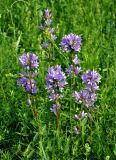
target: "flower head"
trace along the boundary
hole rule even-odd
[[[25,86],[26,91],[29,93],[36,94],[37,93],[37,89],[35,85],[35,81],[32,79],[33,80],[28,80]]]
[[[46,26],[49,26],[52,22],[52,20],[51,19],[47,19],[45,22]]]
[[[28,79],[26,77],[23,77],[19,78],[19,79],[17,83],[18,85],[23,87],[26,86]]]
[[[36,54],[30,53],[24,53],[23,55],[19,57],[19,60],[22,66],[27,70],[29,71],[27,72],[23,71],[20,75],[20,77],[17,83],[18,85],[23,87],[24,89],[25,87],[26,92],[30,94],[35,94],[37,93],[37,89],[36,87],[34,78],[37,74],[36,70],[39,64],[38,61],[38,56],[34,55]]]
[[[74,115],[74,117],[76,120],[80,120],[84,118],[85,117],[87,117],[87,112],[86,114],[83,110],[82,113],[81,111],[79,115]]]
[[[43,47],[41,48],[47,48],[48,47],[48,43],[44,42],[43,42],[41,46]]]
[[[61,67],[62,66],[58,66],[58,65],[54,67],[49,67],[48,69],[48,73],[46,79],[46,87],[50,92],[50,100],[54,101],[56,99],[62,98],[62,96],[61,92],[62,92],[64,87],[67,83],[66,81],[66,77],[64,73],[62,72]]]
[[[28,70],[32,69],[36,69],[39,65],[38,60],[38,56],[34,55],[36,54],[30,53],[26,53],[28,54],[24,53],[23,55],[19,57],[19,60],[21,64],[24,68]]]
[[[67,68],[66,67],[66,71],[69,76],[71,75],[72,76],[78,75],[80,73],[81,69],[82,68],[77,66],[71,65]]]
[[[60,41],[60,46],[61,46],[64,52],[72,51],[79,52],[80,51],[81,39],[79,36],[72,33],[71,33],[67,35],[66,35],[63,37],[61,43]]]
[[[74,127],[74,132],[77,136],[78,135],[80,134],[80,130],[75,126]]]
[[[96,92],[99,88],[98,83],[100,82],[101,78],[100,74],[95,71],[87,70],[82,76],[82,80],[84,81],[86,85],[86,89],[90,91],[91,92]]]
[[[48,89],[50,84],[51,85],[53,85],[56,81],[56,87],[61,87],[59,86],[58,86],[59,82],[64,82],[62,85],[61,88],[65,86],[63,85],[66,85],[66,83],[65,79],[66,81],[66,77],[64,73],[62,72],[61,67],[62,66],[60,66],[56,65],[58,66],[48,68],[48,74],[46,80]]]
[[[82,75],[82,80],[86,83],[91,83],[89,82],[95,83],[99,83],[101,79],[101,77],[99,73],[96,72],[98,71],[94,71],[88,70]]]
[[[52,33],[53,33],[55,29],[53,28],[49,28],[49,32]]]
[[[84,103],[82,104],[88,108],[94,105],[94,104],[97,99],[96,94],[94,93],[92,93],[85,89],[86,90],[79,91],[81,92],[76,92],[76,90],[73,94],[73,96],[76,100],[77,101],[80,103]]]
[[[74,64],[80,64],[80,60],[79,60],[77,55],[75,55],[72,61]]]
[[[43,13],[43,14],[42,18],[45,19],[49,19],[47,20],[52,19],[52,17],[51,13],[49,9],[45,9]]]
[[[53,112],[56,116],[59,108],[60,108],[60,104],[58,103],[54,104],[53,104],[52,108],[50,108],[51,112]]]
[[[57,39],[56,35],[52,34],[51,33],[51,38],[52,40],[56,40]]]

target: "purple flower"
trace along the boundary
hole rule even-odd
[[[52,33],[54,32],[54,28],[49,28],[49,32]]]
[[[87,70],[82,76],[82,80],[84,81],[86,85],[86,89],[91,92],[96,92],[99,88],[99,86],[97,84],[100,82],[101,78],[100,74],[95,71]]]
[[[45,17],[49,17],[50,13],[50,10],[49,9],[45,9],[44,11],[44,15]]]
[[[35,84],[35,80],[33,79],[37,74],[36,70],[34,69],[37,69],[38,65],[39,65],[38,60],[38,56],[34,55],[36,54],[30,53],[25,53],[21,56],[20,56],[19,60],[21,64],[24,68],[28,70],[28,72],[23,71],[21,74],[19,79],[17,83],[18,85],[24,87],[27,93],[28,92],[29,94],[33,94],[37,93],[37,89]]]
[[[94,105],[95,102],[97,98],[95,93],[92,93],[85,89],[86,90],[79,91],[81,92],[76,92],[76,90],[73,94],[73,96],[76,100],[77,101],[80,103],[84,103],[82,104],[84,105],[88,108]]]
[[[28,79],[26,77],[23,77],[19,78],[19,79],[17,83],[18,85],[23,87],[26,86]]]
[[[61,43],[60,41],[60,46],[61,46],[64,52],[71,51],[79,52],[80,51],[81,39],[79,36],[72,33],[71,33],[67,35],[66,35],[63,37]]]
[[[24,53],[20,58],[19,56],[19,60],[21,64],[24,68],[29,69],[29,65],[28,67],[29,62],[27,54]]]
[[[80,73],[81,69],[82,68],[77,66],[71,65],[67,68],[66,67],[66,71],[69,76],[72,75],[72,76],[77,75]]]
[[[74,127],[74,132],[77,136],[78,135],[80,134],[80,130],[75,126]]]
[[[66,77],[64,73],[62,72],[61,67],[62,66],[58,66],[58,65],[54,67],[49,67],[48,70],[47,80],[46,78],[47,82],[53,83],[54,81],[58,82],[61,81],[65,81],[66,79]]]
[[[52,21],[52,17],[53,18],[51,14],[49,9],[45,9],[43,13],[42,20],[43,18],[45,27],[50,25]],[[42,27],[42,29],[43,29],[43,28]]]
[[[58,65],[54,67],[49,67],[48,69],[48,73],[46,79],[46,87],[49,91],[50,93],[50,97],[49,97],[51,101],[54,101],[56,99],[62,98],[62,94],[60,94],[63,90],[65,85],[67,84],[66,79],[66,77],[64,73],[62,72],[61,67],[62,66],[58,66]]]
[[[37,93],[37,90],[35,84],[35,82],[32,78],[31,80],[25,77],[21,77],[21,79],[20,77],[17,83],[18,85],[24,87],[28,93],[32,93],[33,94]]]
[[[100,74],[95,71],[87,70],[82,76],[82,80],[86,83],[90,82],[95,83],[99,83],[101,79],[101,78]]]
[[[87,112],[86,114],[83,110],[79,115],[75,115],[74,117],[76,120],[80,120],[84,118],[85,117],[87,117]]]
[[[33,69],[35,69],[39,66],[38,61],[38,56],[34,55],[36,54],[30,53],[25,54],[27,53],[25,53],[21,56],[20,56],[19,60],[21,64],[24,68],[28,70]]]
[[[51,112],[53,112],[56,116],[57,114],[57,112],[60,107],[60,104],[58,103],[54,104],[53,104],[52,108],[50,108]]]
[[[39,27],[43,32],[45,29],[46,28],[42,25],[40,25]]]
[[[52,40],[56,40],[57,38],[55,35],[51,34],[51,38]]]
[[[52,19],[52,16],[49,9],[45,9],[43,14],[43,18],[48,19]]]
[[[45,23],[47,26],[51,24],[52,20],[51,19],[47,19],[45,22]]]
[[[43,47],[41,48],[47,48],[48,47],[48,43],[44,42],[43,42],[41,46]]]
[[[99,86],[95,83],[89,83],[89,81],[86,85],[86,89],[91,92],[97,92],[95,91],[99,90]]]
[[[28,80],[26,85],[25,86],[27,92],[29,93],[36,94],[37,93],[37,89],[35,85],[35,81],[33,80]]]
[[[75,55],[72,61],[74,64],[80,64],[80,60],[79,60],[77,55]]]

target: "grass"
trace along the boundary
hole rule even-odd
[[[0,120],[1,124],[0,131],[0,152],[1,160],[47,160],[81,160],[85,159],[92,160],[107,160],[105,159],[115,160],[116,156],[116,100],[116,53],[115,44],[116,46],[115,27],[115,10],[114,1],[108,0],[99,1],[99,0],[91,1],[93,0],[57,0],[53,1],[51,0],[47,1],[43,0],[39,1],[35,0],[31,1],[32,0],[0,0],[0,70],[1,71],[0,78]],[[51,62],[45,62],[45,53],[41,48],[41,43],[43,36],[37,26],[41,23],[41,17],[43,9],[48,7],[51,10],[54,17],[53,25],[57,28],[58,44],[64,35],[71,32],[80,35],[82,38],[81,52],[79,53],[79,57],[82,61],[82,66],[85,72],[88,68],[97,70],[102,75],[102,81],[100,85],[100,90],[98,94],[98,100],[95,105],[97,109],[93,116],[95,120],[91,126],[85,122],[82,123],[83,134],[79,136],[74,135],[71,127],[74,125],[73,113],[75,113],[74,106],[69,111],[70,97],[65,96],[62,103],[61,124],[62,128],[60,132],[56,134],[55,125],[55,116],[50,111],[51,104],[48,98],[48,94],[45,88],[45,78],[47,71],[47,69]],[[26,104],[26,97],[24,91],[17,86],[17,80],[22,69],[19,65],[18,58],[24,51],[29,52],[34,51],[40,58],[40,65],[39,74],[37,78],[37,82],[39,90],[36,99],[36,106],[39,112],[39,128],[31,113],[30,109]],[[53,51],[56,60],[52,63],[58,63],[64,66],[66,65],[66,61],[55,47]],[[90,151],[86,152],[89,147]]]

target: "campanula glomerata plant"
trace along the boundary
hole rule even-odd
[[[59,46],[56,44],[58,48],[60,46],[62,50],[63,54],[65,54],[65,56],[69,56],[69,67],[68,65],[66,69],[65,67],[65,73],[67,76],[67,78],[61,70],[61,66],[53,66],[49,67],[48,72],[48,74],[46,80],[46,87],[49,91],[50,92],[50,96],[49,97],[52,102],[53,100],[53,105],[50,109],[56,116],[57,121],[57,125],[58,127],[60,114],[59,109],[61,105],[60,104],[60,100],[62,97],[61,91],[62,92],[66,83],[70,91],[69,96],[75,97],[74,98],[78,103],[82,105],[81,109],[77,107],[78,109],[78,114],[74,115],[74,119],[78,121],[85,118],[89,115],[90,118],[91,114],[86,112],[86,108],[84,112],[84,105],[90,112],[90,107],[93,111],[94,106],[94,102],[95,103],[97,99],[96,92],[99,88],[98,85],[100,81],[101,77],[96,71],[87,70],[82,76],[82,80],[83,82],[81,85],[85,84],[85,89],[81,91],[75,91],[74,87],[72,87],[73,84],[76,88],[77,80],[77,79],[80,75],[80,71],[81,73],[83,71],[81,66],[80,65],[80,61],[78,57],[78,53],[80,52],[81,48],[81,37],[75,34],[71,33],[68,33],[70,34],[64,36],[61,40]],[[53,35],[51,34],[54,32],[54,28],[51,28],[52,18],[53,18],[50,11],[51,10],[45,9],[43,13],[42,19],[42,23],[39,28],[49,37],[50,40]],[[49,45],[51,49],[52,47],[52,43],[43,42],[42,44],[42,48],[50,48],[48,47]],[[78,123],[78,127],[74,126],[74,132],[78,135],[80,132],[80,126]],[[67,79],[68,77],[67,82],[66,81],[66,77]],[[70,82],[68,86],[68,81]],[[76,102],[71,103],[71,105]],[[52,54],[54,53],[49,53]]]
[[[63,96],[63,92],[64,88],[67,83],[66,81],[66,77],[62,70],[61,71],[61,66],[60,66],[56,65],[58,66],[53,66],[48,68],[48,73],[46,79],[46,88],[49,90],[50,94],[49,98],[51,102],[52,101],[53,102],[53,106],[50,108],[51,112],[52,112],[56,115],[57,129],[59,126],[60,111],[59,110],[61,105],[60,102],[62,100],[60,100]]]
[[[0,78],[0,123],[0,159],[3,160],[87,160],[116,160],[116,132],[115,128],[116,124],[115,118],[116,94],[116,77],[115,73],[116,65],[115,61],[116,57],[115,50],[115,30],[114,1],[108,0],[98,1],[86,0],[70,0],[72,1],[60,0],[55,1],[51,0],[0,0],[0,72],[1,70]]]
[[[18,83],[19,86],[23,87],[25,91],[27,94],[27,100],[28,104],[32,107],[32,111],[33,115],[35,115],[35,111],[36,112],[33,107],[33,106],[35,102],[35,96],[37,92],[37,88],[35,79],[33,78],[35,78],[37,74],[37,70],[39,66],[38,57],[39,56],[37,56],[33,53],[23,53],[22,56],[19,57],[19,60],[21,65],[24,69],[26,71],[23,71],[20,75],[20,77],[17,83]]]

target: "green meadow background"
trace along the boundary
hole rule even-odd
[[[116,5],[115,0],[15,0],[0,0],[0,160],[116,160],[116,47],[115,12]],[[41,43],[43,36],[38,27],[41,22],[41,18],[42,12],[45,8],[49,8],[51,10],[54,17],[53,24],[57,31],[57,41],[58,45],[63,36],[71,32],[81,36],[82,40],[81,52],[79,53],[79,57],[82,61],[82,66],[84,70],[91,69],[95,69],[101,74],[102,78],[100,86],[100,90],[98,93],[98,100],[95,105],[96,109],[94,114],[95,120],[90,127],[91,131],[86,130],[87,124],[83,124],[83,135],[77,136],[73,133],[69,116],[70,112],[68,109],[68,102],[66,101],[69,97],[65,97],[63,101],[64,107],[62,110],[62,130],[57,134],[55,130],[55,116],[50,111],[51,104],[48,98],[48,94],[45,88],[45,78],[47,71],[47,69],[50,63],[45,61],[44,57],[46,52],[41,49]],[[18,59],[23,52],[34,52],[39,56],[40,64],[39,74],[37,78],[38,93],[36,97],[36,106],[39,113],[39,129],[33,117],[29,107],[26,103],[26,95],[22,88],[17,86],[17,81],[19,74],[23,69],[19,64]],[[65,66],[65,60],[56,49],[52,49],[56,58],[54,64],[58,63]]]

